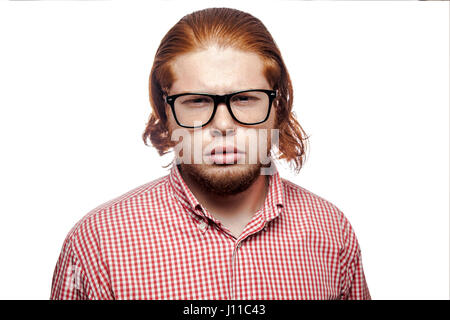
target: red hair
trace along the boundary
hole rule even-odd
[[[168,153],[177,142],[171,140],[167,123],[166,109],[163,95],[167,95],[174,80],[171,64],[177,56],[190,52],[202,50],[214,45],[220,48],[231,48],[258,54],[264,62],[264,75],[273,89],[278,91],[275,101],[276,107],[276,126],[279,130],[278,158],[283,159],[291,164],[291,168],[296,172],[300,171],[306,156],[307,136],[292,112],[293,98],[293,89],[289,75],[278,48],[269,32],[260,20],[245,12],[229,8],[209,8],[194,12],[185,16],[169,30],[162,40],[156,53],[149,79],[149,94],[152,111],[142,137],[146,146],[148,139],[161,155]]]

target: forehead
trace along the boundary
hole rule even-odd
[[[171,65],[175,80],[170,90],[170,94],[175,94],[185,92],[196,92],[222,94],[249,89],[271,89],[263,73],[264,69],[263,59],[255,53],[228,48],[223,49],[215,47],[210,47],[207,49],[203,50],[181,55],[174,60]]]

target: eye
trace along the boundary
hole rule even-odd
[[[247,94],[238,94],[240,95],[233,96],[231,100],[232,104],[239,105],[243,105],[241,106],[248,105],[252,105],[256,103],[260,100],[259,98],[253,95]]]
[[[200,103],[209,102],[208,99],[202,98],[195,98],[197,99],[193,99],[185,101],[187,103]]]
[[[184,95],[186,96],[181,96],[177,99],[175,104],[177,104],[189,107],[196,107],[209,106],[213,104],[213,100],[210,98],[206,96],[194,95]]]

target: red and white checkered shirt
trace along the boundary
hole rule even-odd
[[[371,299],[364,275],[360,250],[356,236],[349,222],[340,210],[326,200],[291,182],[280,177],[278,171],[269,177],[269,190],[264,205],[247,225],[240,236],[236,238],[200,204],[184,182],[177,166],[173,165],[169,174],[135,189],[92,210],[73,227],[65,239],[53,276],[50,299],[261,299]]]

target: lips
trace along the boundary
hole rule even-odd
[[[233,146],[219,146],[212,149],[211,152],[207,153],[206,156],[207,160],[213,163],[218,164],[236,164],[238,161],[244,157],[244,152],[243,152],[239,149]]]
[[[213,148],[209,154],[209,155],[218,154],[237,153],[243,153],[242,151],[237,148],[233,146],[221,146]]]

